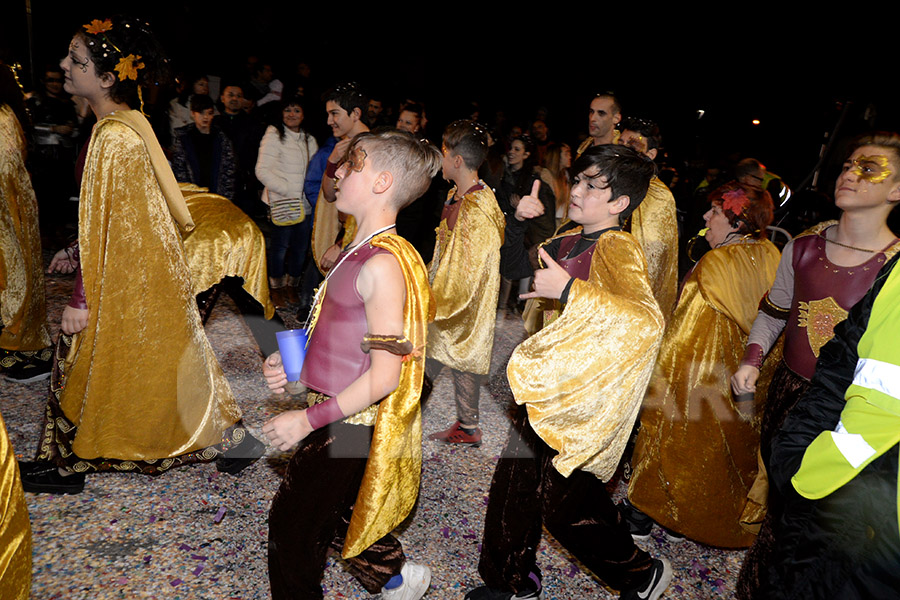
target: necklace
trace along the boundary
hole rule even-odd
[[[872,253],[878,252],[877,250],[873,250],[869,249],[855,247],[850,245],[839,242],[835,240],[828,239],[826,235],[821,235],[826,242],[834,244],[843,247],[861,252]]]
[[[321,303],[324,299],[324,295],[328,280],[331,276],[342,264],[351,255],[359,248],[371,240],[378,235],[395,227],[397,223],[394,223],[381,228],[369,235],[363,240],[346,251],[339,261],[330,269],[322,283],[316,291],[308,316],[304,324],[304,328],[307,329],[307,341],[311,337],[312,331],[315,326],[318,316]]]

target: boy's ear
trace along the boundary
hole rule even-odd
[[[349,116],[353,119],[357,121],[361,120],[362,115],[362,111],[359,107],[355,107],[349,114]]]
[[[658,154],[658,150],[656,148],[652,148],[651,150],[650,148],[646,154],[651,160],[655,160]]]
[[[393,182],[393,175],[388,171],[381,171],[376,178],[373,184],[373,192],[377,194],[383,193],[389,190]]]
[[[609,211],[611,215],[617,215],[621,213],[627,209],[630,204],[630,197],[627,195],[621,195],[614,200],[609,201],[610,206]]]

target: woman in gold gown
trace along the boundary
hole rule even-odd
[[[86,156],[80,196],[79,229],[80,272],[72,302],[64,309],[54,376],[36,463],[22,463],[25,491],[78,494],[84,486],[84,473],[111,470],[156,474],[187,463],[216,459],[219,470],[235,473],[261,455],[263,446],[240,426],[241,413],[202,328],[180,233],[195,227],[182,194],[145,116],[131,107],[141,105],[140,86],[156,82],[163,57],[146,23],[124,17],[92,21],[74,36],[62,64],[67,92],[85,97],[98,119]]]
[[[747,547],[754,538],[740,527],[739,518],[757,467],[758,421],[753,403],[732,397],[729,378],[739,363],[760,299],[773,282],[780,252],[765,238],[765,229],[772,219],[772,203],[767,194],[753,201],[741,190],[732,190],[713,200],[711,209],[704,215],[708,228],[705,236],[712,248],[686,276],[672,322],[666,332],[641,415],[641,427],[634,453],[634,471],[629,488],[629,502],[639,511],[625,511],[633,526],[648,517],[665,528],[705,544],[724,547]],[[647,525],[644,535],[649,535],[650,520],[642,521]]]

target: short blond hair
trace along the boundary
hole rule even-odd
[[[365,147],[367,160],[371,160],[375,170],[390,172],[393,178],[393,202],[398,210],[404,208],[423,195],[430,185],[432,179],[441,168],[442,156],[440,150],[428,141],[418,139],[410,133],[393,129],[374,132],[364,132],[355,136],[349,151],[362,143]]]

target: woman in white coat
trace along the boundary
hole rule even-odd
[[[309,161],[318,148],[315,138],[300,128],[305,114],[300,97],[293,97],[282,102],[282,121],[268,128],[262,140],[255,171],[257,177],[265,186],[264,199],[270,207],[270,214],[273,225],[268,260],[268,273],[273,303],[277,306],[299,302],[296,288],[302,275],[309,248],[312,222],[312,208],[302,190]]]

